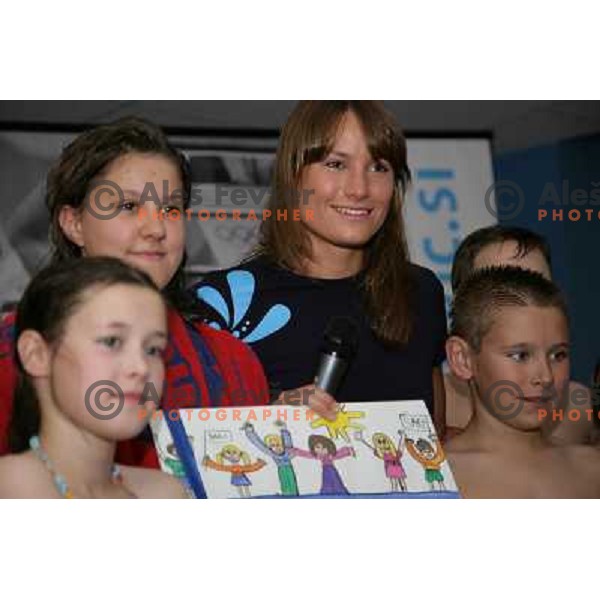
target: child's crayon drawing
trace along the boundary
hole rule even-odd
[[[238,490],[240,497],[249,497],[251,482],[246,474],[257,471],[265,466],[265,461],[257,458],[256,462],[251,462],[249,454],[234,444],[226,444],[216,456],[216,460],[212,460],[209,455],[205,455],[202,464],[204,467],[231,474],[231,485]]]
[[[401,459],[403,454],[402,449],[404,438],[403,432],[399,429],[397,446],[395,445],[390,436],[381,432],[375,432],[372,436],[372,445],[365,440],[362,432],[356,432],[356,439],[361,442],[374,453],[375,456],[384,462],[384,472],[390,483],[392,492],[405,492],[408,490],[406,481],[407,477]]]
[[[445,456],[441,445],[433,435],[429,439],[419,438],[416,442],[408,437],[406,440],[406,446],[409,453],[413,458],[421,464],[424,470],[425,481],[429,484],[433,492],[436,488],[441,491],[445,490],[444,477],[441,471],[441,466],[445,461]]]
[[[401,423],[408,433],[405,440],[407,450],[410,456],[421,465],[423,469],[424,479],[431,491],[437,490],[442,491],[446,490],[441,467],[446,461],[443,449],[437,438],[430,420],[425,415],[404,413],[399,415]]]
[[[341,437],[347,442],[351,441],[347,431],[350,429],[360,430],[364,429],[364,425],[351,421],[364,418],[366,412],[360,411],[346,411],[345,405],[341,405],[340,409],[337,413],[335,420],[331,421],[321,417],[316,418],[311,422],[311,426],[314,430],[319,427],[325,427],[330,438],[335,439]]]
[[[275,463],[280,486],[281,494],[285,496],[298,496],[299,492],[296,476],[292,462],[294,455],[290,452],[293,448],[292,437],[284,422],[280,421],[275,421],[274,425],[280,429],[279,433],[266,435],[263,440],[258,436],[252,423],[247,422],[241,427],[251,444],[269,456]]]
[[[169,443],[166,447],[164,453],[159,449],[165,468],[164,470],[176,477],[181,479],[185,478],[185,472],[182,461],[178,457],[176,448],[174,443]],[[193,438],[188,438],[192,444],[193,442]]]
[[[309,451],[293,447],[290,450],[291,455],[320,461],[322,466],[322,475],[320,493],[322,495],[348,495],[350,494],[333,462],[350,456],[355,456],[355,452],[353,448],[349,446],[344,447],[338,450],[334,442],[330,439],[321,435],[311,435],[308,439],[308,443]]]
[[[356,403],[342,407],[334,421],[327,421],[305,407],[279,406],[222,408],[193,411],[186,410],[186,420],[182,419],[194,455],[199,458],[198,470],[208,498],[226,498],[271,497],[276,498],[312,497],[321,498],[386,497],[401,498],[422,497],[435,498],[458,497],[458,491],[424,403],[412,401]],[[164,413],[151,422],[163,469],[182,478],[183,474]]]

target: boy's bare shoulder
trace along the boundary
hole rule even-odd
[[[464,431],[454,434],[442,444],[446,455],[480,455],[481,453],[480,449],[474,445],[469,435],[468,435]]]
[[[600,449],[589,445],[574,445],[553,448],[555,458],[550,462],[564,465],[563,470],[564,476],[563,481],[566,486],[566,494],[562,497],[579,498],[600,498]]]
[[[538,450],[522,454],[486,451],[474,445],[468,436],[461,435],[453,438],[445,445],[449,462],[460,490],[465,497],[473,498],[600,498],[600,449],[589,445],[558,446],[548,445]]]
[[[146,468],[122,466],[122,470],[124,483],[134,494],[140,498],[151,499],[180,499],[189,498],[188,494],[178,479],[159,470]]]
[[[478,498],[493,497],[497,491],[488,488],[489,473],[493,470],[494,457],[488,453],[473,445],[471,441],[463,434],[459,434],[447,442],[444,446],[444,450],[457,485],[462,496],[466,498]]]
[[[568,446],[560,447],[559,451],[563,452],[564,454],[576,469],[587,472],[590,476],[597,475],[600,479],[600,447],[589,445],[572,445]]]
[[[48,498],[57,496],[56,492],[49,484],[48,472],[38,459],[29,452],[19,454],[10,455],[0,458],[0,498]]]

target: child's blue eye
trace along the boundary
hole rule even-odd
[[[120,347],[122,343],[122,339],[117,336],[108,336],[97,339],[99,343],[111,349],[116,349]]]
[[[529,353],[525,351],[518,351],[516,352],[512,352],[507,355],[511,359],[516,362],[523,362],[529,357]]]

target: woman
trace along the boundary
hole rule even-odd
[[[220,329],[226,329],[250,343],[262,362],[272,388],[288,391],[300,388],[313,394],[313,405],[331,418],[335,412],[335,399],[312,385],[324,331],[332,318],[339,316],[352,318],[359,327],[359,347],[351,367],[335,398],[340,402],[380,400],[424,399],[442,436],[445,410],[441,370],[446,332],[443,288],[432,272],[409,262],[401,209],[409,179],[405,139],[381,103],[366,101],[305,101],[298,104],[283,129],[277,155],[269,210],[282,217],[263,220],[260,245],[254,257],[238,268],[211,276],[194,289],[197,296],[204,304],[206,322]],[[299,220],[292,218],[296,209]],[[225,309],[233,303],[234,311]]]
[[[100,126],[77,137],[63,152],[58,162],[48,175],[46,201],[51,221],[50,233],[53,263],[80,256],[109,256],[118,258],[148,274],[163,292],[171,307],[168,314],[169,342],[166,353],[165,389],[163,395],[163,407],[168,409],[236,405],[258,405],[267,402],[268,391],[262,369],[252,351],[228,334],[207,327],[195,319],[185,300],[183,279],[185,256],[184,219],[177,218],[189,203],[191,183],[187,162],[184,156],[170,144],[162,131],[151,123],[135,118],[126,118],[110,124]],[[13,329],[14,315],[5,319],[0,337],[0,454],[8,451],[7,431],[12,411],[12,399],[15,382]],[[159,467],[149,428],[138,440],[120,444],[116,459],[125,464]]]

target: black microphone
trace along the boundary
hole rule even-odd
[[[315,383],[317,387],[334,396],[338,390],[341,383],[356,352],[358,344],[358,328],[355,321],[347,317],[334,317],[329,321],[324,335]]]

